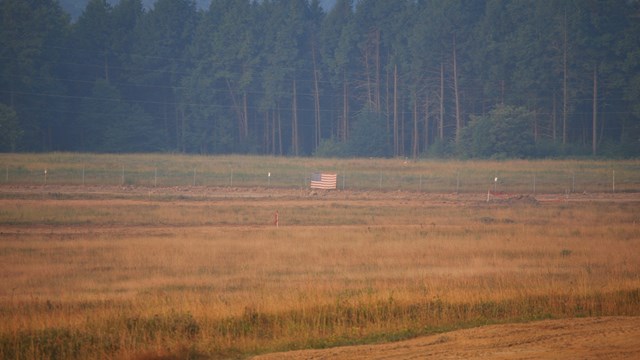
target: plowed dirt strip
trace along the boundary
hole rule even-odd
[[[293,360],[346,359],[518,359],[640,359],[640,317],[601,317],[589,318],[550,320],[521,324],[494,325],[456,331],[388,344],[341,347],[323,350],[305,350],[271,354],[255,357],[254,360],[288,359]]]
[[[171,197],[178,197],[178,201],[201,200],[230,200],[241,201],[248,200],[255,201],[259,199],[272,200],[319,199],[334,200],[410,200],[440,204],[483,203],[487,202],[487,193],[442,193],[405,191],[337,190],[332,191],[312,190],[306,188],[230,187],[187,186],[179,187],[114,186],[47,185],[43,186],[14,185],[0,184],[0,196],[14,198],[28,195],[37,196],[37,200],[46,199],[54,199],[64,196],[65,200],[77,199],[120,200],[124,199],[147,200],[177,200]],[[568,202],[599,201],[632,202],[640,201],[640,192],[616,192],[552,194],[528,194],[494,193],[490,194],[490,203],[503,203],[532,198],[540,202]]]

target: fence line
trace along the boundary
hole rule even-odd
[[[498,172],[489,170],[482,172],[461,169],[442,174],[426,171],[402,173],[390,171],[351,169],[345,169],[338,172],[338,190],[372,191],[405,191],[447,193],[483,193],[489,190],[498,193],[524,193],[528,194],[549,193],[640,192],[640,173],[632,170],[617,169],[576,171],[571,169],[523,173],[515,170]],[[276,171],[260,174],[252,171],[231,168],[223,170],[194,167],[189,171],[165,170],[158,166],[147,168],[130,168],[124,165],[114,166],[99,166],[95,164],[91,167],[84,165],[80,168],[46,168],[41,170],[29,169],[22,166],[5,166],[4,183],[18,185],[81,185],[169,187],[184,186],[229,187],[298,188],[308,188],[310,179],[311,171],[295,169]]]

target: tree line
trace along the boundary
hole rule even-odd
[[[157,0],[152,8],[145,10],[141,0],[121,0],[113,6],[105,0],[91,0],[77,20],[72,22],[56,0],[0,0],[0,151],[175,152],[201,154],[244,153],[302,156],[386,156],[537,157],[575,155],[640,156],[640,0],[338,0],[331,9],[324,10],[317,0],[213,0],[207,9],[199,9],[193,0]]]

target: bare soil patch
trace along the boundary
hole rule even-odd
[[[254,360],[287,359],[291,360],[332,359],[571,359],[640,359],[640,317],[598,317],[572,319],[550,320],[520,324],[494,325],[456,331],[388,344],[351,346],[320,350],[305,350],[271,354],[255,357]]]

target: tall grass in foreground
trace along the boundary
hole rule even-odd
[[[535,206],[505,206],[468,203],[460,206],[423,204],[419,199],[396,202],[302,199],[252,201],[237,199],[222,203],[125,201],[107,202],[87,200],[56,201],[0,200],[0,260],[3,286],[0,290],[0,359],[77,359],[178,357],[183,358],[240,358],[262,352],[391,340],[481,324],[563,317],[611,315],[640,315],[640,206],[636,203],[558,203]],[[276,229],[248,219],[265,216],[275,207],[281,208],[282,226]]]
[[[567,160],[449,161],[427,160],[411,161],[403,159],[333,159],[227,155],[223,156],[194,156],[170,154],[102,154],[47,153],[43,154],[0,154],[0,184],[42,185],[53,184],[166,187],[171,186],[200,186],[298,188],[307,188],[311,173],[319,171],[338,173],[338,188],[348,190],[366,190],[483,193],[490,187],[499,192],[521,193],[618,192],[640,191],[640,160]]]

